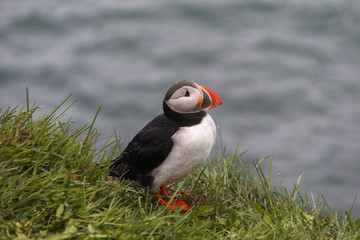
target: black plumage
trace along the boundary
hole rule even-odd
[[[140,183],[144,186],[151,186],[153,178],[150,174],[151,170],[159,166],[166,158],[170,152],[174,143],[171,137],[179,128],[179,125],[174,121],[169,120],[164,114],[161,114],[145,126],[132,140],[121,155],[117,158],[113,160],[113,164],[110,168],[110,176],[123,177],[123,178],[136,181]]]

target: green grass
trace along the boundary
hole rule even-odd
[[[49,113],[40,117],[33,117],[38,108],[4,109],[0,110],[0,239],[167,239],[360,239],[360,219],[354,219],[348,211],[342,217],[330,210],[324,199],[318,200],[300,189],[299,182],[290,192],[281,186],[275,187],[272,182],[271,171],[271,159],[263,159],[259,161],[242,161],[243,153],[238,153],[236,148],[232,155],[225,156],[222,149],[213,155],[207,166],[190,175],[183,181],[168,188],[169,192],[174,194],[179,191],[185,191],[192,196],[183,200],[193,207],[188,211],[170,211],[157,204],[154,197],[145,189],[132,187],[128,183],[108,181],[106,175],[107,167],[101,168],[95,162],[106,164],[121,151],[119,140],[113,141],[111,135],[101,148],[94,149],[98,133],[93,124],[76,129],[70,119],[64,120],[66,111],[59,111],[66,104],[66,100]],[[328,210],[327,216],[323,210]]]

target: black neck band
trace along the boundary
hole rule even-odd
[[[182,126],[192,126],[200,123],[202,120],[207,114],[206,112],[202,111],[201,111],[194,113],[180,113],[176,112],[169,107],[164,100],[163,104],[163,108],[165,116],[172,120],[177,122]]]

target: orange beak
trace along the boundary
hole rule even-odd
[[[201,107],[200,111],[206,111],[216,107],[222,105],[222,101],[218,95],[216,93],[209,89],[201,86],[198,86],[203,95],[203,96],[198,103]]]

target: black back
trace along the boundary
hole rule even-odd
[[[160,165],[167,157],[171,151],[174,144],[171,136],[182,127],[199,124],[207,113],[203,112],[184,114],[178,113],[169,108],[164,100],[163,106],[164,110],[164,114],[159,115],[150,122],[141,130],[137,134],[128,145],[122,154],[114,160],[110,168],[109,176],[121,177],[139,182],[144,186],[152,186],[153,178],[150,173],[154,169]]]

